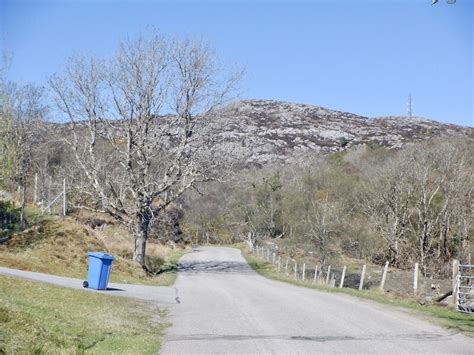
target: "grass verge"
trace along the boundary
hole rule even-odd
[[[233,245],[242,251],[242,254],[248,263],[255,271],[261,275],[271,279],[288,283],[299,286],[320,290],[325,292],[340,293],[371,300],[381,303],[399,307],[410,310],[415,311],[416,314],[421,315],[426,319],[438,324],[448,329],[456,332],[460,332],[470,337],[474,337],[474,316],[461,313],[447,306],[426,304],[422,305],[415,299],[396,297],[382,293],[378,290],[374,289],[361,291],[350,288],[333,288],[320,285],[315,285],[309,282],[297,280],[278,271],[269,263],[248,253],[245,245],[241,245]]]
[[[121,297],[108,296],[80,290],[74,290],[1,276],[0,281],[0,354],[9,353],[116,353],[131,353],[156,354],[160,346],[160,338],[166,325],[164,319],[166,313],[151,303],[126,299]]]
[[[160,271],[152,275],[148,274],[142,269],[131,261],[131,253],[127,254],[120,249],[125,245],[129,246],[129,240],[124,238],[113,244],[109,240],[117,240],[116,236],[100,239],[96,232],[77,223],[71,219],[58,219],[54,220],[43,220],[23,232],[14,234],[6,243],[0,245],[0,266],[70,277],[85,279],[87,274],[87,251],[106,251],[117,257],[113,264],[110,282],[144,284],[162,286],[167,286],[173,284],[176,278],[177,261],[187,250],[177,249],[173,251],[169,250],[161,254],[158,246],[149,243],[149,250],[147,258],[153,263],[154,269]]]

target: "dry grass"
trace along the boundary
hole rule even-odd
[[[169,247],[150,244],[147,251],[147,261],[158,274],[152,277],[131,261],[133,242],[128,232],[119,226],[112,225],[100,231],[90,228],[78,223],[72,218],[61,219],[43,220],[21,233],[15,233],[8,242],[0,246],[0,266],[78,278],[85,278],[87,271],[87,251],[105,251],[115,256],[110,281],[124,283],[140,283],[160,285],[169,285],[175,281],[175,267],[169,267],[183,254],[183,250],[174,250]]]

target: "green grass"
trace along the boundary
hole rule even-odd
[[[74,290],[0,276],[0,354],[7,353],[62,353],[71,354],[92,353],[96,354],[125,353],[156,354],[160,347],[160,339],[164,329],[167,325],[164,320],[166,314],[156,306],[150,303],[126,299],[126,298],[103,295],[80,290]]]
[[[416,314],[430,321],[456,332],[461,332],[471,337],[474,337],[474,316],[458,312],[447,306],[426,304],[422,305],[414,299],[390,296],[375,289],[361,291],[350,288],[333,288],[321,285],[315,285],[309,282],[298,280],[279,272],[270,264],[246,251],[246,246],[242,245],[233,245],[241,250],[243,255],[251,267],[258,273],[271,279],[288,283],[299,286],[320,290],[326,292],[341,293],[361,298],[367,299],[412,311]]]

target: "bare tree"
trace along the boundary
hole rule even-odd
[[[69,118],[72,137],[68,141],[90,188],[82,190],[97,202],[93,209],[103,209],[129,228],[135,237],[134,261],[145,267],[146,245],[151,221],[163,209],[189,189],[196,188],[197,184],[210,180],[215,169],[215,163],[212,158],[211,136],[202,132],[216,110],[229,96],[238,80],[238,74],[221,79],[217,62],[212,51],[204,42],[188,40],[172,40],[153,34],[148,37],[141,36],[123,41],[113,58],[107,61],[77,57],[71,59],[64,74],[51,77],[50,84],[56,98],[57,107]]]
[[[361,193],[361,204],[372,225],[387,240],[389,261],[393,264],[403,266],[416,259],[426,275],[429,262],[437,263],[440,256],[445,262],[453,253],[460,254],[466,247],[472,215],[473,167],[472,160],[469,156],[469,144],[461,141],[456,143],[440,140],[407,147],[385,162],[365,167],[364,172],[364,189]],[[432,265],[434,270],[439,270],[439,265]]]
[[[469,220],[471,197],[473,188],[472,184],[473,178],[472,161],[470,164],[466,149],[463,144],[444,141],[440,141],[433,144],[423,144],[419,147],[407,149],[403,157],[411,167],[411,175],[410,180],[413,186],[413,191],[410,224],[418,242],[418,255],[421,266],[425,270],[425,259],[437,256],[449,257],[450,253],[448,246],[448,241],[454,232],[460,237],[461,251],[468,236],[467,231],[463,224]]]
[[[4,181],[9,181],[14,189],[18,189],[20,197],[20,228],[24,228],[25,221],[24,214],[29,175],[33,164],[32,154],[34,147],[38,140],[40,132],[40,124],[44,119],[46,112],[46,106],[42,103],[43,93],[43,89],[33,85],[28,85],[21,87],[13,83],[2,81],[0,90],[1,96],[0,144],[0,158],[2,167],[1,178]]]
[[[388,247],[388,257],[391,264],[395,265],[399,265],[401,257],[400,253],[401,245],[405,240],[409,216],[410,200],[412,193],[413,187],[407,177],[411,168],[401,156],[396,156],[389,160],[364,171],[365,177],[364,188],[360,195],[361,206],[365,214],[369,218],[374,229],[386,240]]]

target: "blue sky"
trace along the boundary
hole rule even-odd
[[[49,75],[60,70],[66,58],[76,51],[106,56],[111,54],[120,38],[146,30],[149,25],[167,35],[188,35],[208,40],[226,65],[244,65],[247,73],[242,83],[241,98],[260,98],[314,104],[368,116],[405,115],[408,93],[413,94],[413,114],[445,122],[474,126],[473,67],[473,32],[474,0],[458,0],[453,6],[442,1],[431,7],[431,0],[325,1],[131,1],[44,1],[0,0],[0,16],[1,46],[14,55],[8,78],[22,83],[33,82],[45,85]]]

